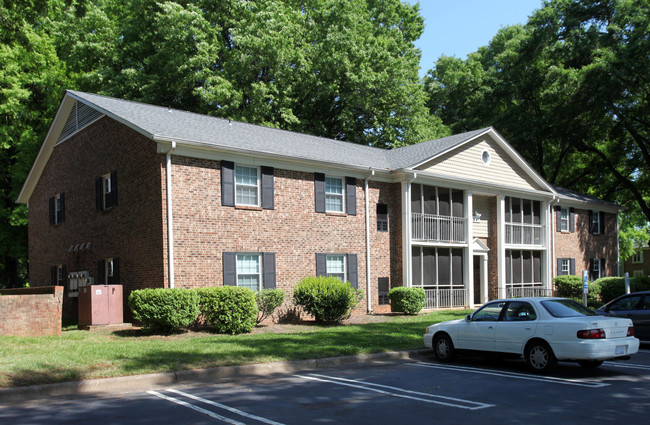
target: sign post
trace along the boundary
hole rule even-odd
[[[630,294],[630,281],[629,274],[627,271],[624,276],[625,282],[625,292],[626,294]]]
[[[588,293],[588,271],[584,269],[583,274],[583,303],[585,307],[587,306],[588,302],[587,303]]]

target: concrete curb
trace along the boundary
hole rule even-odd
[[[0,404],[6,404],[58,397],[71,396],[103,396],[136,392],[142,392],[157,388],[184,385],[192,385],[209,383],[222,379],[245,376],[263,376],[278,373],[286,373],[344,366],[370,364],[386,362],[405,361],[422,356],[431,350],[421,349],[408,351],[378,353],[374,354],[279,362],[220,367],[197,370],[186,370],[171,372],[98,379],[52,384],[0,389]]]

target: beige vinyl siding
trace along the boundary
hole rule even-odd
[[[494,184],[518,188],[538,190],[542,188],[532,180],[515,162],[508,153],[489,137],[486,136],[461,147],[418,167],[421,170],[443,175],[469,179]],[[491,158],[489,165],[483,165],[482,156],[484,150],[489,151]]]
[[[475,212],[481,213],[480,221],[473,221],[473,237],[487,238],[489,237],[488,230],[488,226],[490,218],[490,199],[486,197],[482,196],[473,196],[473,210],[471,213],[472,218],[475,214]]]

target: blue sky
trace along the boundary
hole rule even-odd
[[[467,54],[475,51],[481,46],[487,45],[501,27],[511,25],[525,23],[534,10],[539,9],[542,4],[542,0],[420,0],[421,15],[425,18],[425,29],[423,34],[415,44],[422,52],[420,75],[425,75],[428,70],[432,68],[434,63],[441,55],[453,56],[465,59]],[[418,0],[407,0],[408,3],[415,4]]]

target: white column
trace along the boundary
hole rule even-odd
[[[506,289],[505,280],[506,276],[505,269],[505,197],[501,195],[497,197],[497,266],[498,274],[497,278],[498,292],[498,298],[506,298]]]
[[[411,181],[413,180],[408,177],[402,183],[402,219],[403,269],[403,284],[406,288],[412,286],[411,276],[412,276],[411,240],[411,189]]]
[[[479,283],[474,282],[473,263],[473,195],[471,191],[464,191],[464,198],[464,215],[466,219],[466,238],[467,246],[465,250],[464,273],[466,277],[467,302],[469,307],[473,306],[475,302],[474,297],[474,285]]]

